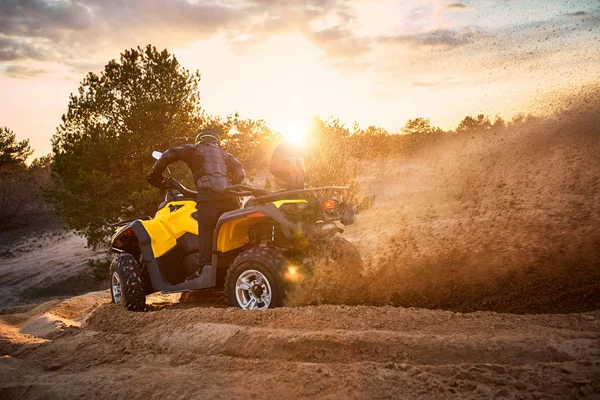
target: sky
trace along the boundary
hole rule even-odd
[[[149,44],[168,49],[186,69],[200,71],[202,78],[200,87],[202,107],[210,114],[226,115],[238,112],[242,118],[264,119],[269,126],[282,132],[307,129],[313,115],[338,118],[349,126],[356,121],[362,126],[376,125],[397,133],[409,118],[424,117],[444,129],[453,129],[464,116],[481,113],[508,118],[519,112],[536,112],[536,99],[583,88],[600,81],[600,2],[594,0],[213,0],[0,0],[0,126],[9,126],[20,139],[29,138],[38,157],[51,151],[50,139],[67,109],[69,94],[75,92],[87,72],[100,73],[105,65],[126,49]]]

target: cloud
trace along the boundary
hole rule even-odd
[[[16,64],[12,64],[7,67],[5,71],[7,75],[16,78],[28,78],[33,77],[49,72],[48,70],[41,68],[34,68],[23,65]]]
[[[449,49],[459,47],[467,44],[473,41],[476,32],[469,30],[460,30],[439,29],[431,31],[384,37],[380,38],[380,42],[390,44],[403,44],[413,48],[433,47],[443,49]]]
[[[506,31],[494,29],[487,32],[469,25],[455,29],[430,23],[436,12],[433,2],[422,3],[410,12],[401,32],[390,36],[357,34],[360,22],[356,14],[356,0],[142,0],[135,1],[109,0],[0,0],[0,63],[23,65],[31,60],[66,66],[76,75],[98,69],[125,48],[152,43],[158,47],[175,48],[208,38],[223,37],[234,53],[247,53],[274,35],[289,34],[301,35],[319,47],[330,64],[338,70],[359,71],[367,65],[392,63],[388,58],[377,56],[402,47],[411,50],[434,50],[445,53],[451,50],[470,57],[477,46],[489,55],[495,52],[526,52],[546,44],[546,36],[559,34],[563,37],[596,28],[589,25],[597,21],[596,15],[580,11],[542,24],[553,29],[544,30],[539,26],[523,26],[511,24]],[[446,3],[445,10],[459,11],[471,8],[462,2]],[[439,26],[433,30],[423,30],[423,26]]]
[[[57,38],[63,30],[79,30],[89,25],[92,21],[92,15],[89,6],[80,1],[55,1],[33,0],[5,0],[0,3],[0,33],[19,36]]]
[[[371,49],[368,38],[362,38],[357,36],[350,30],[342,28],[330,28],[314,32],[310,32],[308,36],[317,45],[324,50],[329,58],[334,60],[345,59],[351,59],[359,57],[369,52]]]
[[[222,35],[231,45],[233,50],[243,51],[244,47],[260,43],[273,35],[287,33],[300,33],[325,51],[328,59],[352,58],[353,54],[364,54],[368,49],[367,41],[354,36],[349,26],[356,17],[349,0],[207,0],[203,1],[181,0],[142,0],[136,1],[102,0],[0,0],[0,61],[11,61],[31,59],[67,64],[77,68],[99,54],[113,53],[128,47],[150,43],[160,47],[178,47],[196,41]],[[315,28],[314,24],[331,16],[335,17],[336,24]]]
[[[44,43],[36,43],[29,40],[8,36],[0,35],[0,61],[12,61],[24,59],[29,59],[40,60],[45,59],[48,55],[48,51],[44,49]]]
[[[453,12],[467,11],[468,10],[472,8],[469,6],[463,5],[465,4],[458,2],[454,2],[456,3],[451,3],[447,5],[446,6],[446,10]]]
[[[250,6],[235,7],[224,2],[201,2],[193,3],[186,1],[152,0],[129,1],[125,2],[114,0],[7,0],[0,3],[0,33],[17,36],[42,37],[58,41],[70,37],[74,33],[92,36],[102,33],[111,36],[116,36],[135,31],[167,33],[161,30],[167,27],[176,30],[186,29],[193,33],[209,32],[228,23],[240,19]]]
[[[278,0],[273,1],[263,0],[261,6],[260,18],[252,24],[229,33],[232,42],[239,51],[244,51],[244,46],[253,46],[259,44],[266,39],[276,34],[298,33],[313,43],[325,52],[326,58],[337,65],[349,65],[342,60],[351,60],[370,52],[370,39],[356,35],[351,27],[357,17],[351,6],[351,1],[345,0],[314,0],[310,1],[294,0]]]

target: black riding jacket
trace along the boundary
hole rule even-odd
[[[198,192],[197,201],[219,201],[228,199],[231,197],[216,192],[208,187],[199,186],[200,179],[205,175],[203,157],[197,153],[195,144],[188,144],[186,145],[174,147],[164,152],[160,159],[155,163],[152,170],[154,174],[162,174],[169,164],[179,161],[185,162],[192,172],[193,176]],[[230,175],[232,184],[238,184],[242,182],[245,177],[245,171],[241,162],[229,153],[223,152],[225,155],[225,164]]]

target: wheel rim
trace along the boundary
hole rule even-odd
[[[121,285],[121,281],[119,276],[117,272],[114,272],[111,279],[111,289],[113,297],[115,303],[119,303],[121,300],[122,292]]]
[[[271,285],[265,275],[259,271],[255,270],[246,270],[238,278],[236,282],[236,298],[239,305],[243,310],[266,310],[271,303],[272,295]]]

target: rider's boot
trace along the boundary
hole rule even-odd
[[[186,277],[185,281],[189,281],[197,278],[200,277],[201,274],[205,266],[209,266],[212,264],[207,264],[199,268],[195,272],[191,274]]]

